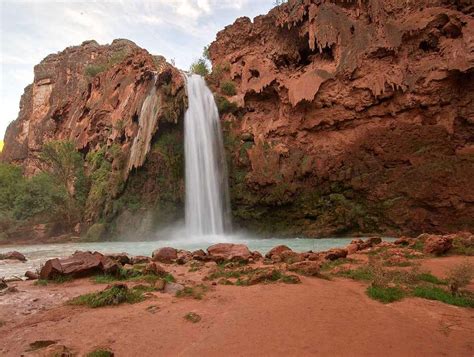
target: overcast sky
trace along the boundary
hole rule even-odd
[[[1,100],[0,107],[0,141],[9,123],[17,117],[19,109],[19,101],[24,88],[33,81],[33,67],[49,54],[60,51],[69,46],[79,44],[86,40],[93,39],[102,44],[110,43],[114,38],[125,38],[133,41],[153,54],[161,54],[169,60],[173,59],[179,68],[187,69],[192,61],[201,55],[203,47],[213,41],[217,32],[241,16],[254,17],[267,12],[273,6],[274,0],[106,0],[99,1],[85,0],[80,1],[68,0],[57,1],[31,0],[0,0],[0,62],[1,66],[0,89]]]

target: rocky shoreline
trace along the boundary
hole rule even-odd
[[[0,281],[0,332],[7,337],[0,346],[1,355],[50,356],[88,356],[89,351],[102,350],[118,355],[127,355],[126,342],[130,330],[114,328],[116,319],[125,319],[132,324],[141,323],[166,335],[166,345],[156,342],[146,333],[136,337],[134,352],[152,356],[149,345],[162,348],[166,355],[197,355],[214,355],[208,342],[196,342],[196,351],[181,347],[174,351],[168,345],[180,344],[198,332],[208,336],[203,330],[210,329],[209,338],[219,339],[216,329],[226,329],[226,323],[215,316],[223,303],[226,307],[224,314],[232,314],[232,321],[251,325],[257,322],[247,315],[248,308],[258,317],[272,305],[268,329],[276,334],[282,322],[279,317],[291,320],[294,312],[301,320],[293,328],[305,337],[306,316],[301,314],[303,310],[322,309],[311,319],[316,326],[319,318],[329,319],[328,311],[337,311],[350,317],[357,310],[358,317],[344,323],[359,329],[359,334],[383,337],[376,327],[362,327],[355,322],[361,319],[371,326],[368,315],[378,323],[386,318],[395,320],[401,330],[414,332],[407,326],[413,322],[410,314],[421,314],[426,308],[434,313],[420,327],[442,335],[445,343],[450,340],[450,351],[469,356],[474,347],[469,340],[469,323],[474,305],[474,286],[471,282],[474,263],[472,254],[474,234],[463,232],[448,236],[422,235],[417,238],[402,237],[390,243],[374,236],[365,240],[355,239],[345,248],[336,248],[321,252],[297,252],[283,245],[274,247],[263,255],[241,244],[221,243],[210,246],[207,250],[186,251],[168,247],[157,249],[149,256],[133,256],[126,254],[103,254],[96,252],[77,252],[68,257],[48,260],[38,272],[27,272],[28,281]],[[257,345],[267,351],[271,343],[260,329],[251,341],[240,340],[240,348],[247,353]],[[445,349],[440,342],[429,341],[419,350],[422,355]],[[410,355],[410,351],[398,344],[388,355]],[[84,336],[85,346],[79,342],[77,333],[68,331],[71,321]],[[403,331],[392,336],[394,342],[406,338]],[[13,252],[2,257],[23,259],[21,255]],[[313,335],[322,336],[323,330],[308,328]],[[114,335],[98,333],[98,329],[112,329]],[[457,321],[456,329],[449,327],[453,319]],[[383,309],[389,303],[396,311]],[[176,336],[167,333],[168,329],[174,329]],[[102,316],[98,321],[92,311]],[[317,352],[314,345],[308,351]],[[446,318],[447,308],[452,316]],[[242,310],[244,315],[233,314]],[[445,326],[434,330],[432,326]]]

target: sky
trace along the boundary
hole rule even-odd
[[[16,119],[19,111],[19,101],[25,87],[33,81],[33,67],[49,54],[58,52],[69,46],[81,44],[83,41],[93,39],[102,44],[111,43],[114,38],[126,38],[156,55],[163,55],[169,62],[172,58],[180,69],[187,69],[194,60],[201,56],[203,47],[214,41],[217,32],[235,21],[237,17],[246,16],[252,19],[256,16],[267,13],[274,4],[274,0],[98,0],[59,0],[55,1],[33,0],[0,0],[0,97],[0,140],[3,139],[6,128],[10,122]]]

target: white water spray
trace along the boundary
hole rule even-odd
[[[185,77],[188,100],[188,108],[186,112],[184,121],[185,143],[186,199],[185,217],[187,233],[192,236],[201,235],[222,235],[230,230],[230,209],[229,204],[227,174],[221,128],[218,111],[212,93],[206,85],[204,80],[201,76],[192,74]]]

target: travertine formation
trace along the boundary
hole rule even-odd
[[[474,33],[473,6],[465,1],[382,1],[378,0],[352,1],[291,0],[251,22],[248,18],[241,18],[220,32],[209,50],[215,72],[213,79],[217,91],[224,96],[230,80],[235,84],[237,94],[227,99],[239,106],[232,114],[225,114],[227,146],[231,159],[231,198],[235,218],[242,224],[265,232],[309,235],[334,234],[375,231],[391,234],[403,232],[443,232],[474,228],[474,102]]]

